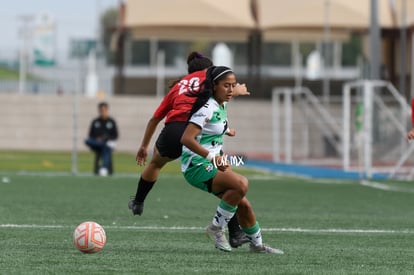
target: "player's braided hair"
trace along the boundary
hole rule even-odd
[[[206,74],[206,78],[203,82],[201,86],[201,90],[197,93],[187,94],[189,96],[195,96],[198,98],[193,105],[189,118],[202,107],[206,104],[209,99],[213,94],[213,88],[215,84],[216,84],[228,74],[234,72],[230,68],[223,66],[212,66],[207,70]]]

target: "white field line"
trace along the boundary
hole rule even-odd
[[[272,173],[267,171],[263,174],[250,174],[245,176],[250,180],[266,180],[276,180],[280,181],[287,178],[292,179],[298,179],[314,183],[329,184],[351,184],[355,182],[351,180],[325,179],[317,179],[309,177],[301,176],[294,176],[290,174]],[[97,177],[91,173],[85,172],[76,174],[76,175],[70,172],[46,172],[24,171],[0,171],[0,176],[4,178],[9,178],[14,176],[53,177],[74,177],[72,178],[80,177],[82,178]],[[117,173],[114,175],[110,178],[132,178],[139,179],[139,173]],[[171,178],[180,178],[184,180],[184,177],[179,173],[160,173],[160,179]]]
[[[399,187],[395,186],[389,185],[382,183],[371,181],[363,180],[359,183],[364,186],[370,187],[375,189],[379,189],[385,191],[401,192],[406,193],[414,193],[414,189],[408,188]]]
[[[343,179],[345,180],[339,179],[320,179],[310,178],[308,179],[303,179],[306,181],[312,184],[314,183],[317,184],[327,184],[344,185],[354,185],[357,181],[349,179]]]
[[[86,172],[80,172],[76,174],[75,174],[71,172],[46,172],[26,171],[0,171],[0,175],[3,176],[9,176],[7,177],[16,176],[27,176],[54,177],[97,177],[94,174]],[[139,178],[139,174],[137,173],[118,173],[110,177],[117,178]],[[165,173],[168,177],[173,176],[175,176],[175,174],[169,174]],[[178,175],[176,176],[182,176],[180,175],[176,174]],[[161,175],[162,177],[165,175]]]
[[[414,230],[394,230],[372,229],[343,229],[339,228],[321,229],[292,228],[291,228],[262,228],[262,231],[267,232],[277,232],[300,233],[321,233],[344,234],[414,234]],[[111,225],[107,226],[102,226],[107,229],[126,230],[158,231],[203,231],[205,227],[197,227],[175,226],[171,227],[161,226],[120,226]],[[0,224],[0,228],[30,229],[72,229],[77,226],[61,225],[49,225],[27,224]]]

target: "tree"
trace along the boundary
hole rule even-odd
[[[101,24],[100,33],[100,40],[101,44],[103,47],[103,52],[105,56],[107,63],[111,63],[112,64],[114,63],[115,53],[111,51],[110,47],[112,35],[117,26],[119,13],[117,7],[111,7],[104,11],[100,18],[100,26]]]

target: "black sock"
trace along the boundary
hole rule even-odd
[[[229,234],[229,236],[233,236],[239,232],[241,231],[241,229],[237,219],[237,214],[235,214],[230,220],[228,224]]]
[[[144,180],[141,176],[139,181],[135,198],[136,203],[137,202],[144,202],[145,199],[148,194],[152,188],[155,182],[155,181],[152,182]]]

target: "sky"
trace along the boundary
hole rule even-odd
[[[8,57],[17,55],[20,47],[22,44],[22,39],[19,35],[19,30],[23,24],[18,16],[33,15],[37,15],[43,13],[49,13],[55,20],[57,28],[56,39],[56,45],[58,54],[58,58],[67,58],[69,50],[69,40],[76,38],[94,38],[97,36],[98,24],[98,14],[103,12],[110,7],[116,7],[120,0],[0,0],[0,24],[1,28],[0,32],[1,36],[0,41],[0,58]]]

